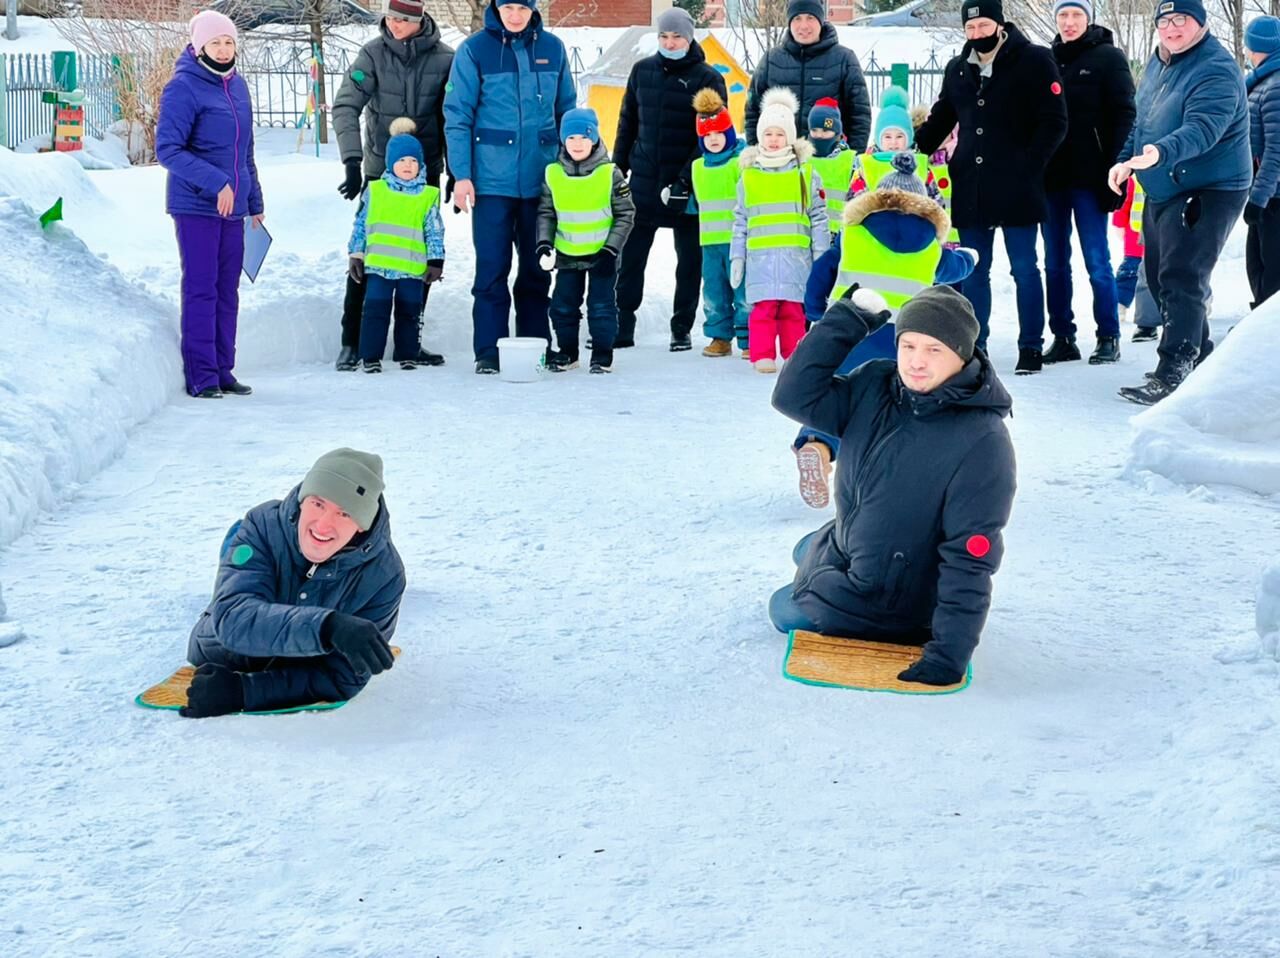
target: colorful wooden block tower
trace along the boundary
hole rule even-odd
[[[77,88],[77,76],[75,54],[70,52],[54,52],[53,57],[54,76],[58,89],[43,91],[42,102],[52,105],[55,113],[52,146],[56,152],[75,151],[83,148],[84,124],[84,91]]]

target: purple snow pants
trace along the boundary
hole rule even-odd
[[[187,391],[193,396],[210,387],[222,388],[234,385],[235,343],[238,306],[238,287],[244,252],[243,219],[216,216],[177,214],[174,218],[182,271],[181,288],[181,347]]]

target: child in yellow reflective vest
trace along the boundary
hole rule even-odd
[[[857,155],[844,138],[839,102],[835,98],[826,97],[817,99],[808,116],[809,140],[816,152],[811,163],[822,179],[828,214],[828,222],[834,245],[842,224],[842,213],[846,201],[851,198],[851,189]]]
[[[745,144],[738,140],[731,116],[718,92],[710,87],[697,92],[693,100],[696,128],[702,155],[691,166],[693,193],[691,207],[699,215],[699,233],[702,257],[704,333],[711,341],[702,351],[708,357],[732,356],[735,337],[745,359],[748,354],[748,309],[743,286],[734,288],[730,282],[733,217],[741,171],[738,160]]]
[[[849,194],[850,198],[875,189],[883,176],[891,173],[893,158],[898,152],[914,150],[914,127],[909,109],[907,93],[899,87],[889,86],[883,92],[874,130],[874,146],[857,158]],[[943,178],[936,175],[927,157],[917,154],[917,174],[924,184],[928,195],[949,211],[949,179],[945,191],[942,187]],[[948,240],[958,243],[958,234]]]
[[[402,117],[392,122],[385,156],[386,168],[381,178],[368,184],[362,196],[349,245],[349,271],[353,279],[366,286],[359,342],[359,356],[365,373],[379,373],[394,310],[393,358],[404,370],[429,363],[419,344],[419,319],[425,300],[427,286],[442,278],[445,254],[438,188],[426,183],[422,146],[413,133],[413,120]]]
[[[576,108],[565,113],[559,126],[562,148],[557,161],[546,166],[537,222],[537,250],[540,265],[545,271],[557,270],[549,311],[558,347],[547,354],[547,368],[556,373],[579,367],[581,311],[585,297],[591,345],[590,374],[611,373],[618,320],[615,290],[617,258],[634,222],[634,203],[627,180],[611,161],[599,135],[599,122],[594,109]]]
[[[814,261],[832,244],[821,177],[811,166],[813,148],[806,139],[797,139],[795,117],[799,107],[795,95],[783,87],[772,88],[764,95],[757,125],[758,146],[745,149],[740,158],[742,173],[737,192],[731,250],[731,282],[735,288],[745,285],[747,301],[753,305],[749,319],[749,356],[757,372],[776,373],[776,354],[788,359],[805,332],[804,299],[806,283]]]

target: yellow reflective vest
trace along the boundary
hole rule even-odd
[[[841,235],[841,253],[836,285],[832,293],[832,300],[839,299],[854,282],[881,294],[894,314],[908,299],[932,284],[942,253],[942,246],[935,237],[923,250],[911,253],[895,253],[876,240],[866,228],[860,225],[845,229]]]
[[[792,247],[808,249],[811,243],[811,226],[807,211],[813,168],[808,162],[797,169],[766,171],[754,167],[744,170],[742,176],[744,202],[747,219],[747,250]]]
[[[733,215],[737,196],[737,185],[742,171],[736,156],[719,165],[708,167],[700,156],[692,165],[693,188],[698,207],[700,246],[727,244],[732,240]]]
[[[827,157],[814,157],[810,162],[819,175],[826,195],[826,205],[828,213],[828,221],[833,238],[843,227],[843,211],[852,179],[856,156],[854,150],[846,149]]]
[[[594,255],[603,248],[613,224],[612,207],[612,194],[614,163],[602,163],[586,176],[570,176],[557,161],[546,166],[545,179],[551,193],[556,216],[556,232],[554,242],[556,250],[567,255],[580,257]]]
[[[416,195],[393,190],[381,179],[370,183],[368,207],[366,214],[365,268],[395,271],[412,276],[422,276],[426,274],[428,257],[424,234],[426,217],[431,208],[438,202],[439,189],[428,186]]]

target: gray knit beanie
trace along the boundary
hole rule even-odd
[[[903,151],[895,154],[891,160],[892,171],[884,175],[876,186],[876,190],[895,190],[928,196],[925,184],[917,174],[917,162],[914,152]]]
[[[895,341],[905,332],[918,332],[935,338],[959,355],[966,363],[973,358],[976,340],[981,329],[970,301],[949,286],[931,286],[914,296],[901,307],[895,319],[896,328]]]
[[[694,41],[694,23],[690,14],[685,10],[677,7],[673,7],[662,12],[658,17],[656,23],[658,33],[668,32],[677,34],[690,42]]]
[[[379,500],[384,488],[382,459],[378,456],[344,447],[330,451],[319,458],[304,478],[299,491],[299,499],[314,495],[333,502],[354,519],[362,532],[370,529],[377,515]]]

